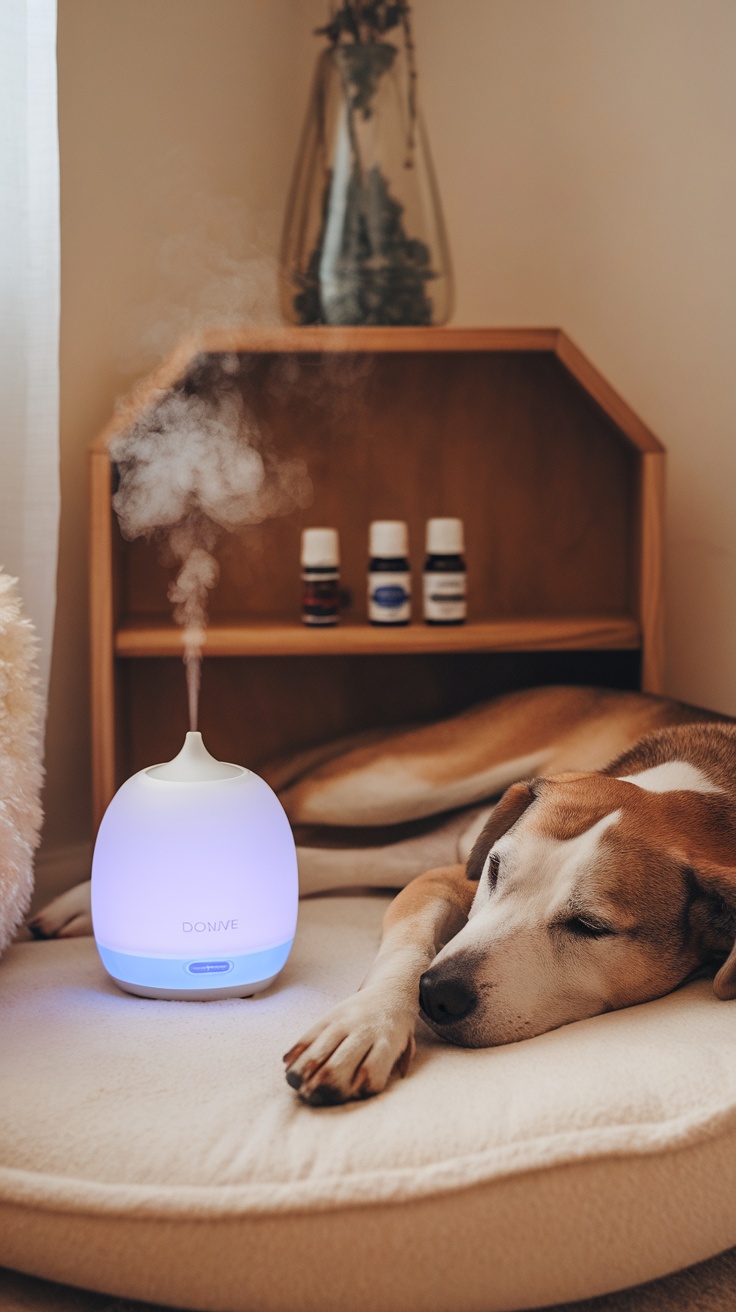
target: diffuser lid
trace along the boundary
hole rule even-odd
[[[146,772],[149,776],[159,780],[190,783],[231,778],[245,773],[242,768],[216,760],[208,751],[203,742],[201,733],[189,731],[186,735],[183,747],[176,757],[164,764],[150,768]]]

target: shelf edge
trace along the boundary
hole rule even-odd
[[[628,617],[554,618],[547,620],[502,620],[442,630],[417,624],[385,633],[366,624],[337,626],[333,629],[311,629],[295,624],[212,625],[208,630],[203,655],[220,657],[427,654],[447,652],[474,652],[638,649],[641,645],[641,632],[637,620]],[[170,625],[137,623],[122,625],[115,634],[115,656],[125,658],[181,656],[183,649],[181,631]]]

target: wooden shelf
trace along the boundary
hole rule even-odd
[[[135,420],[166,391],[183,381],[194,360],[204,355],[230,353],[251,355],[306,353],[325,357],[333,354],[420,353],[552,353],[640,452],[664,453],[660,442],[560,328],[335,327],[317,326],[295,327],[267,326],[205,331],[187,336],[148,378],[120,405],[91,448],[104,453],[110,440]]]
[[[171,668],[183,655],[182,632],[173,623],[167,601],[173,571],[158,559],[158,543],[122,539],[110,500],[115,474],[109,443],[154,412],[168,393],[217,391],[225,375],[267,448],[285,462],[298,461],[308,471],[313,495],[308,506],[223,536],[217,548],[219,579],[211,594],[205,655],[223,658],[208,662],[203,682],[202,721],[211,750],[222,758],[261,762],[369,728],[440,719],[492,695],[553,679],[661,691],[663,659],[661,567],[665,456],[663,446],[559,328],[240,328],[189,337],[116,411],[91,448],[90,587],[94,809],[97,820],[123,778],[175,749],[187,722],[183,679]],[[333,525],[340,533],[341,585],[356,599],[364,598],[368,525],[375,518],[407,521],[412,575],[421,578],[426,520],[441,515],[461,515],[465,523],[471,622],[464,626],[377,629],[348,615],[336,629],[309,629],[298,621],[300,532],[313,524]]]
[[[636,649],[642,644],[639,623],[627,616],[505,618],[446,628],[415,623],[403,628],[383,629],[364,623],[343,623],[333,628],[311,628],[293,621],[214,624],[209,627],[203,651],[205,656],[233,657],[252,656],[369,655],[414,654],[448,652],[549,651],[559,650]],[[113,649],[119,658],[180,656],[183,649],[181,630],[170,623],[136,619],[117,628]]]

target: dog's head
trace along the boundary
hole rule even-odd
[[[471,852],[466,873],[478,886],[467,925],[442,950],[421,981],[422,1015],[442,1037],[466,1046],[487,1046],[531,1037],[570,1022],[661,996],[706,967],[720,963],[713,987],[720,998],[736,997],[736,852],[732,803],[720,792],[653,792],[609,775],[575,773],[515,784],[504,794]]]

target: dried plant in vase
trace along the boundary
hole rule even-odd
[[[449,256],[440,203],[425,132],[417,104],[417,84],[409,2],[342,0],[325,26],[317,31],[330,42],[320,55],[287,209],[281,252],[282,307],[287,320],[300,324],[428,325],[447,322],[451,309],[452,285]]]

